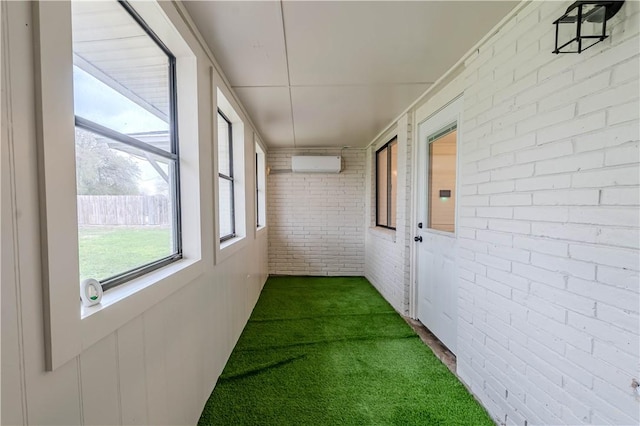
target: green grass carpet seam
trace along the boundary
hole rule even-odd
[[[270,277],[267,282],[256,306],[201,415],[199,425],[494,425],[485,411],[460,382],[420,339],[366,279],[359,277]]]

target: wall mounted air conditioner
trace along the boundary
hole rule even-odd
[[[341,156],[292,156],[292,171],[298,173],[340,173],[341,169]]]

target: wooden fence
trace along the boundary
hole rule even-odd
[[[79,195],[77,203],[79,225],[169,225],[171,216],[171,206],[168,198],[162,195],[150,196],[128,196],[122,195],[110,196]]]

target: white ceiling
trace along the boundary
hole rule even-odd
[[[187,9],[269,147],[363,147],[442,75],[514,7],[517,1],[429,1],[411,2],[319,1],[184,1]]]

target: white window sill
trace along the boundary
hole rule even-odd
[[[266,232],[267,227],[266,225],[262,225],[258,227],[257,227],[256,231],[256,235],[262,234],[262,233]]]
[[[178,261],[126,283],[105,292],[101,304],[89,307],[81,307],[81,335],[82,348],[87,348],[113,332],[155,305],[179,289],[196,279],[203,272],[202,263],[199,259],[183,259]]]
[[[373,227],[369,227],[369,234],[375,237],[385,240],[389,241],[396,242],[396,230],[389,229],[381,227],[375,227],[371,226]]]

